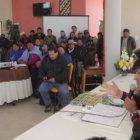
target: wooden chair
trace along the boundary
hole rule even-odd
[[[73,65],[71,62],[69,65],[70,68],[68,80],[68,88],[69,92],[72,92],[73,99],[74,97],[74,93],[72,85],[71,87],[71,82],[73,71]],[[54,87],[50,90],[52,91],[50,92],[55,94],[55,99],[54,110],[55,112],[55,108],[57,104],[57,96],[58,92],[59,92],[57,88]]]
[[[97,69],[99,68],[93,69],[85,69],[82,65],[82,73],[83,71],[82,78],[82,88],[81,92],[84,93],[85,91],[86,82],[86,78],[87,74],[89,76],[94,76],[95,75],[103,77],[102,78],[102,83],[104,81],[104,77],[103,79],[104,75],[104,70],[102,69]],[[91,85],[100,85],[101,83],[94,83]]]

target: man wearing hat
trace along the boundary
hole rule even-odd
[[[131,118],[134,125],[133,128],[133,132],[131,140],[140,140],[140,116],[138,112],[138,111],[140,108],[140,58],[138,59],[137,59],[134,65],[133,70],[137,71],[136,72],[134,76],[134,80],[136,80],[137,86],[134,92],[134,94],[131,98],[131,100],[128,96],[128,93],[121,91],[115,83],[113,80],[112,85],[110,85],[106,83],[105,83],[101,86],[105,89],[103,90],[99,90],[106,93],[104,94],[106,95],[110,95],[117,96],[123,100],[125,101],[125,106],[128,111],[133,114],[132,118]]]
[[[136,43],[134,38],[130,36],[130,32],[129,29],[124,29],[123,32],[123,36],[121,38],[121,53],[124,47],[125,49],[128,53],[129,57],[131,55],[133,51],[136,47]]]
[[[65,51],[72,57],[73,63],[75,63],[76,55],[76,51],[75,44],[77,43],[72,40],[69,40],[68,43],[68,49]]]

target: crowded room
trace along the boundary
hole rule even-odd
[[[140,140],[140,54],[139,11],[140,0],[47,0],[0,0],[0,125],[0,140],[92,140]]]

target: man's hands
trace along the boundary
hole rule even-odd
[[[18,63],[20,64],[24,64],[26,63],[22,60],[18,60]]]
[[[43,79],[43,81],[52,82],[50,83],[55,83],[55,81],[56,83],[55,78],[50,78],[48,81],[47,78],[48,80],[47,76],[44,76]]]
[[[133,113],[138,113],[137,106],[135,101],[132,96],[130,100],[128,97],[125,99],[125,106],[126,108],[129,112],[135,114]]]
[[[100,90],[101,92],[105,92],[104,96],[105,95],[110,95],[117,96],[121,98],[123,94],[123,93],[118,87],[115,83],[116,82],[112,81],[112,85],[110,85],[106,83],[105,83],[101,86],[105,89],[104,90]],[[138,113],[138,111],[136,103],[134,99],[133,98],[132,96],[130,100],[128,97],[125,99],[125,106],[126,108],[129,112],[135,114],[133,113]],[[140,90],[137,88],[136,87],[135,93],[139,93]]]
[[[55,79],[54,78],[50,78],[48,81],[48,82],[55,83]]]
[[[111,95],[116,96],[120,98],[122,97],[123,93],[118,87],[115,83],[116,82],[112,81],[112,85],[110,85],[106,83],[105,83],[101,86],[105,89],[104,90],[100,90],[101,92],[105,92],[104,96],[105,95]]]

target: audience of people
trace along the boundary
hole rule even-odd
[[[39,80],[38,77],[38,71],[40,63],[41,63],[40,69],[44,72],[44,66],[45,68],[45,75],[48,70],[50,72],[46,74],[49,76],[53,76],[48,81],[54,83],[50,80],[54,79],[56,83],[62,83],[62,81],[59,82],[59,80],[56,75],[55,72],[60,74],[61,76],[61,70],[59,68],[59,64],[61,64],[61,60],[60,63],[58,58],[63,58],[67,60],[67,63],[73,63],[74,67],[74,69],[78,67],[78,71],[74,71],[80,78],[82,75],[81,69],[81,65],[84,65],[85,67],[89,66],[93,64],[96,65],[95,63],[88,63],[89,59],[88,55],[92,52],[92,49],[90,51],[89,48],[94,48],[96,48],[96,44],[94,44],[94,38],[90,36],[88,31],[83,32],[79,32],[76,36],[77,30],[77,29],[76,25],[72,26],[72,33],[71,31],[70,36],[68,39],[67,37],[64,30],[60,30],[60,36],[57,41],[55,35],[52,34],[52,29],[48,29],[47,31],[47,35],[44,34],[41,27],[38,27],[36,33],[34,30],[30,30],[28,37],[25,33],[26,32],[21,32],[19,35],[19,41],[17,42],[12,42],[12,45],[10,45],[10,41],[3,35],[1,35],[0,40],[0,54],[1,61],[5,61],[3,55],[4,57],[3,49],[12,46],[11,50],[9,50],[9,55],[8,60],[11,61],[17,61],[17,63],[23,64],[27,64],[29,68],[32,83],[34,96],[35,96],[36,90],[38,87]],[[48,102],[43,98],[47,97],[42,93],[40,93],[46,106],[48,106]],[[52,71],[51,72],[52,67],[50,68],[48,67],[56,65],[55,71]],[[61,106],[67,105],[66,104],[66,99],[63,104],[63,101],[61,102]],[[61,93],[68,95],[68,91],[64,90],[65,91]],[[50,48],[54,48],[53,47],[57,49],[58,50],[50,50]],[[93,62],[97,61],[95,60],[94,59],[96,55],[94,54]],[[42,67],[42,63],[46,64],[48,65],[43,65]],[[57,57],[53,58],[53,55],[55,56]],[[42,58],[43,56],[43,61],[41,62]],[[62,95],[62,98],[66,98]],[[85,35],[88,33],[89,36]],[[46,60],[48,62],[43,62]],[[63,82],[67,83],[65,80]],[[59,79],[63,79],[62,77]],[[42,91],[41,89],[40,87],[40,91]],[[2,44],[4,43],[5,45]]]

